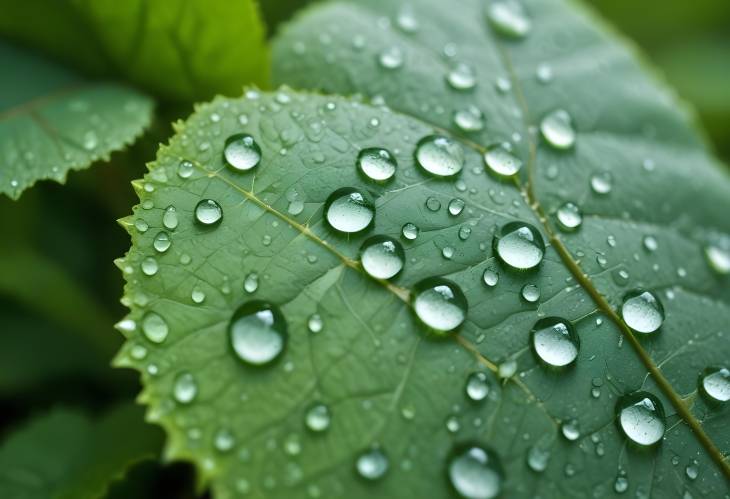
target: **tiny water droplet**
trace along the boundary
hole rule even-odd
[[[624,434],[633,442],[642,446],[651,446],[660,441],[664,435],[665,427],[665,418],[662,404],[655,396],[647,392],[638,392],[624,396],[618,400],[616,408],[619,420],[619,425]]]
[[[700,386],[701,390],[711,401],[718,402],[726,402],[730,400],[730,369],[722,367],[717,367],[713,368],[708,368],[703,374],[700,381]]]
[[[549,366],[558,367],[564,367],[574,362],[577,358],[580,346],[580,340],[572,324],[567,320],[557,317],[547,317],[537,321],[531,331],[531,341],[533,349],[539,358]]]
[[[598,194],[608,194],[612,189],[612,177],[610,172],[600,172],[593,175],[590,180],[591,189]]]
[[[658,244],[656,239],[652,236],[644,236],[642,242],[645,249],[650,252],[654,252],[658,248]]]
[[[253,169],[260,163],[262,156],[261,149],[252,136],[245,134],[236,134],[229,137],[225,142],[223,156],[225,163],[234,170],[239,171],[247,171]]]
[[[572,441],[577,440],[580,436],[580,431],[578,421],[574,419],[569,420],[565,421],[561,424],[561,431],[563,435],[567,440]]]
[[[159,315],[153,312],[148,312],[144,317],[142,321],[142,330],[146,338],[151,342],[159,344],[165,341],[168,335],[169,330],[167,322]]]
[[[465,320],[468,308],[466,298],[460,288],[455,283],[439,277],[431,277],[419,281],[413,288],[412,302],[416,315],[425,325],[432,329],[443,333],[452,331],[460,326]]]
[[[143,273],[148,276],[152,276],[157,273],[159,268],[156,259],[152,257],[148,257],[143,260],[141,264],[141,268]]]
[[[192,176],[194,169],[194,165],[191,161],[187,160],[182,160],[178,166],[177,173],[180,178],[186,179]]]
[[[307,323],[308,330],[312,333],[317,333],[321,332],[324,326],[323,320],[319,314],[315,313],[310,316]]]
[[[474,372],[468,376],[465,389],[467,396],[474,401],[481,401],[485,399],[489,393],[490,389],[489,379],[486,373],[482,372]]]
[[[450,259],[454,256],[454,252],[455,252],[454,248],[450,246],[446,246],[444,247],[443,247],[441,252],[443,257],[446,259]]]
[[[392,178],[396,172],[397,162],[390,152],[385,149],[379,148],[368,148],[360,151],[357,160],[357,165],[361,172],[368,178],[377,182],[383,182]]]
[[[194,303],[199,304],[203,302],[205,300],[206,296],[204,292],[200,289],[196,287],[194,287],[191,293],[191,298]]]
[[[178,217],[176,208],[170,204],[164,211],[162,220],[163,226],[169,230],[173,230],[177,228],[178,224]]]
[[[534,284],[526,284],[521,290],[521,295],[523,299],[529,303],[534,303],[538,301],[540,297],[540,289]]]
[[[488,268],[484,270],[482,277],[484,284],[489,287],[493,287],[497,285],[499,278],[498,272],[491,268]]]
[[[571,118],[567,111],[559,109],[550,113],[543,118],[540,124],[540,130],[545,140],[554,148],[563,150],[571,148],[574,144],[576,139],[576,133],[573,127]]]
[[[399,69],[404,63],[404,56],[402,50],[397,47],[393,46],[386,49],[379,54],[378,60],[382,68],[393,70],[392,69]]]
[[[482,130],[484,127],[484,114],[476,107],[472,105],[464,109],[459,110],[454,113],[453,120],[455,125],[461,130],[465,132],[474,132]]]
[[[460,215],[463,210],[465,206],[464,200],[460,198],[454,198],[449,202],[448,209],[449,213],[453,216]]]
[[[441,203],[438,199],[438,198],[431,196],[432,197],[428,197],[425,204],[426,204],[427,209],[434,212],[439,211],[441,208]]]
[[[259,283],[258,274],[254,272],[250,272],[246,277],[244,281],[244,290],[248,293],[254,293],[258,288]]]
[[[549,450],[543,448],[538,445],[534,445],[528,450],[527,459],[527,463],[530,468],[531,469],[536,472],[540,472],[544,471],[547,467],[549,461],[550,455]]]
[[[551,82],[553,78],[553,71],[550,65],[542,63],[537,66],[536,73],[537,78],[540,83],[546,84]]]
[[[626,294],[621,309],[621,313],[624,320],[629,327],[636,332],[644,334],[652,333],[658,330],[661,326],[665,318],[665,314],[663,306],[661,302],[655,294],[649,291],[641,290],[635,290]]]
[[[191,403],[195,398],[197,396],[198,390],[197,384],[193,375],[188,372],[183,372],[176,377],[173,388],[173,396],[178,403],[185,404]]]
[[[216,225],[222,221],[223,213],[221,206],[216,201],[209,199],[203,199],[195,206],[195,218],[197,222],[203,225],[208,226]]]
[[[446,137],[433,135],[421,139],[417,145],[415,155],[417,163],[427,172],[434,175],[443,177],[456,175],[462,170],[465,160],[464,152],[460,145],[454,141]]]
[[[476,76],[472,67],[464,63],[458,63],[450,70],[446,77],[448,83],[454,90],[468,90],[474,88],[477,82]]]
[[[153,246],[156,251],[160,253],[164,253],[169,249],[171,245],[171,241],[169,236],[166,232],[162,231],[155,236],[153,243]]]
[[[557,212],[557,218],[560,228],[566,231],[573,231],[579,228],[582,223],[583,216],[582,212],[578,206],[571,202],[567,202],[560,206]]]
[[[229,429],[225,428],[221,428],[215,434],[213,443],[216,450],[223,453],[231,450],[235,445],[236,440],[234,435]]]
[[[368,275],[378,279],[390,279],[399,273],[403,268],[405,261],[405,253],[400,243],[392,238],[381,235],[376,235],[366,240],[361,247],[360,252],[361,264]]]
[[[513,176],[519,172],[523,165],[522,161],[501,146],[490,148],[484,155],[484,161],[490,171],[501,177],[509,177]]]
[[[356,462],[356,470],[360,476],[368,480],[377,480],[383,476],[388,471],[389,465],[389,461],[386,455],[380,450],[376,448],[366,451],[359,455]]]
[[[543,239],[539,231],[533,226],[523,222],[510,222],[501,227],[499,231],[493,237],[493,249],[501,261],[510,267],[517,270],[528,270],[537,267],[541,262],[544,256],[545,246]]]
[[[136,219],[134,224],[136,229],[140,233],[144,233],[148,230],[149,226],[147,222],[145,220],[141,219]]]
[[[504,472],[500,461],[496,453],[490,449],[476,444],[467,444],[456,447],[452,452],[447,465],[447,472],[451,485],[460,496],[469,499],[490,499],[499,496],[502,490],[502,484],[504,480]]]
[[[409,223],[404,224],[401,231],[404,238],[408,240],[414,240],[417,238],[420,231],[418,227],[414,224],[409,222]]]
[[[331,423],[331,413],[329,408],[325,404],[317,402],[311,405],[307,410],[305,416],[305,424],[308,429],[314,432],[322,432],[327,430]]]
[[[248,364],[260,366],[271,363],[283,353],[287,339],[287,325],[285,319],[276,306],[262,301],[254,300],[245,303],[238,308],[233,315],[228,328],[230,342],[234,352],[240,360]]]
[[[524,37],[530,32],[531,26],[531,22],[520,3],[515,0],[501,0],[490,3],[487,9],[487,18],[491,26],[500,34],[507,37],[519,39]]]
[[[704,252],[708,263],[715,272],[721,275],[730,275],[730,248],[722,248],[718,246],[709,245],[705,247]]]
[[[362,231],[372,223],[375,215],[375,209],[371,202],[366,198],[364,194],[356,189],[346,187],[334,191],[327,199],[324,210],[326,219],[330,226],[336,230],[345,233],[354,233]]]
[[[450,416],[446,421],[446,426],[447,430],[451,433],[455,433],[459,431],[460,427],[460,424],[457,418],[453,416]]]
[[[468,225],[464,225],[459,228],[458,236],[460,240],[465,241],[470,237],[472,231],[471,227],[467,226]]]

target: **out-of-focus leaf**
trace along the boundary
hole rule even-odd
[[[253,82],[264,86],[268,81],[269,61],[264,28],[259,18],[257,5],[253,0],[215,0],[205,1],[179,0],[152,1],[142,0],[119,1],[115,0],[27,0],[20,2],[6,2],[0,21],[0,33],[33,45],[53,55],[77,65],[91,74],[124,78],[165,100],[193,101],[207,99],[216,94],[239,95],[244,84]]]
[[[144,459],[153,458],[158,455],[161,442],[161,434],[159,430],[143,422],[142,411],[138,406],[129,404],[116,407],[95,420],[77,411],[57,408],[46,415],[37,417],[8,436],[0,448],[0,497],[22,499],[89,499],[101,496],[107,489],[111,482],[123,476],[129,466]]]
[[[152,110],[150,99],[131,89],[118,84],[91,82],[56,64],[0,40],[0,63],[6,69],[0,81],[0,192],[16,199],[38,180],[49,179],[64,182],[68,171],[86,168],[99,159],[107,159],[111,153],[131,144],[150,122]]]

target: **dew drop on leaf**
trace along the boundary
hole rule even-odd
[[[144,317],[142,321],[142,330],[146,338],[151,342],[159,344],[165,341],[168,335],[169,330],[167,322],[159,315],[153,312],[148,312]]]
[[[474,132],[482,130],[484,127],[484,115],[479,109],[474,106],[468,106],[467,108],[456,111],[453,118],[454,123],[458,128],[464,132]]]
[[[317,333],[321,332],[324,326],[323,320],[319,314],[316,313],[311,315],[308,319],[307,324],[308,330],[312,333]]]
[[[153,241],[153,246],[156,251],[160,253],[164,253],[169,249],[171,245],[171,241],[169,235],[165,232],[161,230],[155,237]]]
[[[524,300],[529,303],[534,303],[538,301],[540,297],[540,290],[538,286],[534,284],[527,284],[521,288],[521,295]]]
[[[487,8],[487,19],[491,26],[499,33],[504,36],[517,39],[525,37],[530,32],[531,26],[531,22],[521,4],[516,0],[498,0],[489,4]]]
[[[523,222],[512,222],[505,224],[493,237],[493,249],[501,261],[510,267],[517,270],[528,270],[537,267],[542,261],[545,249],[544,241],[539,231],[531,225]]]
[[[259,282],[258,273],[252,272],[245,277],[244,282],[244,290],[248,293],[254,293],[258,288]]]
[[[454,248],[450,246],[446,246],[444,247],[443,247],[441,252],[443,257],[446,259],[450,259],[454,256],[454,252],[455,252]]]
[[[499,275],[497,271],[491,268],[488,268],[483,271],[482,279],[485,285],[489,287],[493,287],[497,285],[499,279]]]
[[[373,449],[366,451],[359,455],[356,461],[356,470],[360,476],[368,480],[376,480],[382,477],[388,471],[389,465],[389,461],[386,455],[380,450],[374,447]]]
[[[198,223],[207,226],[214,226],[221,222],[223,215],[222,207],[215,201],[210,199],[203,199],[195,206],[195,218]]]
[[[531,331],[531,341],[532,347],[537,356],[546,364],[553,367],[564,367],[574,362],[577,358],[580,346],[580,340],[572,324],[567,320],[557,317],[547,317],[537,321]]]
[[[448,83],[454,90],[468,90],[474,88],[477,82],[476,76],[472,67],[464,63],[458,63],[450,70],[446,77]]]
[[[386,49],[379,54],[378,59],[379,63],[383,68],[391,70],[400,68],[404,62],[404,58],[402,50],[399,48],[394,46]]]
[[[252,136],[245,134],[235,134],[226,139],[223,152],[223,157],[226,164],[232,169],[236,171],[247,171],[253,169],[260,163],[262,156],[261,149]]]
[[[307,410],[305,416],[305,424],[308,429],[314,432],[321,432],[325,431],[329,428],[331,421],[331,412],[327,405],[318,402],[311,405]]]
[[[576,134],[572,124],[572,119],[566,110],[558,109],[546,115],[542,120],[540,124],[540,130],[545,140],[552,146],[557,149],[569,149],[574,145],[576,138]]]
[[[169,230],[173,230],[177,228],[178,224],[178,217],[176,208],[170,204],[164,211],[162,220],[163,226]]]
[[[362,231],[372,223],[375,215],[375,208],[363,193],[353,188],[340,188],[332,193],[327,199],[325,203],[325,217],[330,226],[336,230],[345,233],[354,233]]]
[[[549,461],[550,455],[549,450],[545,449],[538,445],[534,445],[528,450],[527,459],[527,463],[530,468],[531,469],[536,472],[540,472],[544,471],[547,467]]]
[[[427,172],[436,176],[444,177],[456,175],[462,170],[465,160],[464,152],[460,145],[451,139],[441,136],[428,136],[420,140],[416,148],[415,157],[418,164],[422,168]]]
[[[413,287],[412,302],[416,315],[428,327],[439,332],[449,332],[459,327],[465,321],[468,308],[466,298],[461,290],[455,283],[439,277],[431,277],[420,281]]]
[[[571,420],[564,421],[561,425],[561,432],[564,437],[569,441],[573,441],[577,440],[580,436],[580,430],[578,422],[576,419],[569,419]]]
[[[258,366],[271,363],[283,353],[287,339],[287,325],[285,319],[276,306],[262,301],[254,300],[245,303],[238,308],[233,315],[228,328],[230,343],[236,356],[245,363]]]
[[[235,446],[236,440],[234,434],[227,428],[221,428],[214,434],[213,444],[215,448],[218,452],[224,453],[229,451]]]
[[[607,194],[611,192],[613,180],[611,174],[608,172],[598,172],[591,176],[590,183],[591,189],[597,194]]]
[[[206,296],[204,292],[199,288],[195,286],[192,290],[191,294],[191,298],[194,303],[198,304],[202,303],[205,300]]]
[[[194,170],[194,166],[192,162],[188,160],[182,160],[178,166],[177,173],[180,178],[186,179],[192,176]]]
[[[441,202],[435,197],[432,196],[428,197],[425,204],[426,204],[427,209],[434,212],[439,211],[441,208]]]
[[[727,402],[730,398],[730,369],[722,367],[708,368],[703,374],[700,379],[700,386],[701,392],[707,396],[712,402]]]
[[[409,222],[403,225],[401,231],[404,238],[408,240],[414,240],[417,238],[420,231],[418,227],[414,224]]]
[[[159,267],[157,262],[155,258],[151,257],[147,257],[142,261],[141,266],[142,271],[145,275],[150,276],[155,275],[158,271]]]
[[[581,209],[575,204],[571,202],[567,202],[560,206],[557,212],[557,218],[560,228],[565,231],[573,231],[579,228],[582,223],[583,217]]]
[[[665,318],[665,314],[663,306],[658,297],[653,292],[642,290],[635,290],[625,294],[621,310],[621,314],[624,320],[629,327],[636,332],[644,334],[652,333],[658,330],[661,326]]]
[[[662,404],[653,394],[641,391],[626,395],[619,399],[616,408],[620,427],[625,436],[635,443],[642,446],[650,446],[660,441],[665,433],[665,416]]]
[[[490,171],[500,177],[510,177],[518,173],[522,167],[522,161],[501,146],[497,146],[488,150],[484,155],[484,161]]]
[[[395,159],[390,152],[385,149],[379,148],[369,148],[361,150],[357,159],[357,165],[360,171],[368,178],[377,182],[383,182],[392,178],[396,172],[397,164]]]
[[[459,496],[470,499],[490,499],[500,495],[504,478],[504,472],[500,461],[496,453],[490,449],[476,444],[467,444],[456,447],[452,452],[447,465],[447,472],[450,483]]]
[[[730,248],[722,248],[718,246],[709,245],[705,247],[704,252],[707,260],[711,268],[717,273],[721,275],[730,275]]]
[[[485,399],[489,393],[490,389],[489,379],[486,373],[482,372],[474,372],[468,376],[465,388],[465,392],[469,398],[474,401],[481,401]]]
[[[657,250],[658,246],[657,239],[652,236],[648,236],[648,235],[643,237],[642,242],[644,248],[649,252],[653,252]]]
[[[380,235],[376,235],[366,240],[363,244],[360,250],[360,257],[363,268],[368,275],[378,279],[390,279],[399,273],[403,268],[405,260],[405,253],[400,243],[392,238]]]
[[[460,215],[463,210],[465,206],[464,200],[460,198],[454,198],[449,202],[448,209],[449,213],[453,216]]]
[[[198,392],[197,382],[192,374],[188,372],[181,372],[175,379],[173,387],[173,397],[178,403],[185,404],[189,404],[194,400]]]

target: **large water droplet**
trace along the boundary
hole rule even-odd
[[[376,235],[366,240],[363,244],[360,251],[361,262],[363,267],[367,274],[378,279],[389,279],[395,276],[402,270],[405,260],[405,254],[401,244],[397,241],[389,237],[380,235]]]
[[[513,38],[523,38],[528,34],[531,28],[531,22],[520,3],[515,0],[501,0],[490,3],[487,9],[487,18],[492,27],[499,33],[505,36]]]
[[[178,166],[177,173],[180,178],[186,179],[192,176],[194,169],[194,165],[191,161],[187,160],[182,160]]]
[[[413,288],[412,302],[416,315],[428,327],[439,332],[449,332],[460,326],[465,321],[468,308],[468,304],[466,298],[460,288],[455,283],[439,277],[432,277],[419,281]]]
[[[583,218],[580,208],[575,204],[571,202],[566,202],[557,210],[557,218],[560,228],[566,231],[573,231],[580,227]]]
[[[159,315],[153,312],[148,312],[144,317],[142,321],[142,330],[146,338],[153,343],[160,343],[164,342],[168,335],[169,330],[167,322]]]
[[[314,432],[323,432],[329,428],[331,421],[331,413],[329,409],[325,404],[319,403],[313,403],[307,410],[305,416],[305,424],[308,429]]]
[[[197,395],[198,389],[194,376],[188,372],[183,372],[176,377],[173,388],[173,396],[178,403],[185,404],[191,403]]]
[[[224,150],[223,154],[225,162],[233,169],[239,171],[247,171],[256,167],[260,163],[262,156],[261,149],[252,136],[245,134],[236,134],[229,137],[225,142]]]
[[[369,179],[379,182],[383,182],[392,178],[396,171],[397,164],[395,159],[387,149],[377,148],[368,148],[360,151],[357,160],[357,165],[361,172]]]
[[[382,477],[387,472],[389,465],[388,457],[380,450],[375,448],[362,453],[357,459],[356,464],[356,469],[359,475],[364,478],[370,480],[376,480]]]
[[[233,315],[228,328],[230,342],[236,355],[244,362],[253,365],[264,365],[273,361],[283,353],[287,339],[287,325],[284,317],[274,305],[262,301],[254,300],[245,303],[237,309]]]
[[[559,109],[550,113],[543,118],[540,124],[540,131],[547,142],[552,146],[558,149],[569,149],[575,144],[576,134],[572,124],[572,120],[569,114],[565,110]]]
[[[222,221],[223,213],[221,206],[216,201],[209,199],[203,199],[195,206],[195,218],[198,223],[208,226],[216,225]]]
[[[402,229],[402,233],[403,237],[409,240],[415,240],[418,236],[420,229],[414,224],[410,222],[403,225]]]
[[[420,140],[417,146],[415,154],[417,163],[425,170],[433,175],[445,177],[457,174],[462,170],[465,160],[464,152],[460,145],[447,137],[435,136],[428,136]]]
[[[501,463],[496,453],[490,449],[474,444],[465,444],[454,449],[448,463],[447,471],[451,485],[461,497],[472,499],[490,499],[496,497],[501,493],[504,474]]]
[[[465,389],[467,396],[474,401],[481,401],[485,399],[489,393],[490,389],[489,377],[483,372],[474,372],[468,376]]]
[[[623,397],[617,402],[616,408],[619,420],[619,425],[624,434],[633,442],[642,446],[650,446],[660,441],[665,433],[665,417],[662,404],[655,396],[647,392],[637,392]]]
[[[362,231],[372,223],[375,215],[375,209],[371,202],[367,199],[363,193],[353,188],[340,188],[332,193],[327,199],[325,206],[325,217],[330,226],[336,230],[346,233],[354,233]]]
[[[464,200],[460,198],[454,198],[449,202],[448,209],[449,213],[453,216],[460,215],[463,210],[465,206]]]
[[[142,271],[145,275],[150,276],[155,275],[158,271],[159,267],[157,262],[155,258],[151,257],[147,257],[142,261],[141,266]]]
[[[657,331],[661,326],[664,320],[665,316],[663,305],[656,295],[649,291],[641,290],[635,290],[626,294],[621,309],[621,313],[624,320],[631,329],[639,333],[648,334]]]
[[[537,267],[542,261],[545,249],[544,241],[539,231],[533,226],[523,222],[511,222],[506,224],[494,235],[493,248],[500,260],[507,265],[517,270],[528,270]]]
[[[499,176],[504,177],[510,177],[518,173],[522,166],[522,161],[517,158],[501,146],[497,146],[488,150],[484,155],[484,161],[490,171]]]
[[[537,321],[531,331],[531,341],[533,349],[539,358],[549,366],[558,367],[564,367],[574,362],[577,358],[580,346],[580,340],[572,324],[568,321],[564,319],[556,317],[547,317]]]
[[[711,400],[715,402],[727,402],[730,398],[730,369],[722,367],[709,368],[705,371],[700,379],[700,387],[702,392]]]
[[[447,81],[451,87],[457,90],[468,90],[474,88],[477,82],[476,76],[472,67],[463,63],[458,63],[446,76]]]

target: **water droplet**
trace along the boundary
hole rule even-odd
[[[441,252],[443,257],[447,259],[451,259],[453,256],[455,251],[453,247],[449,246],[444,246],[446,247],[443,247]]]
[[[405,253],[400,243],[392,238],[380,235],[376,235],[366,240],[361,247],[360,252],[361,264],[368,275],[378,279],[389,279],[395,276],[402,270],[405,260]]]
[[[465,132],[474,132],[482,130],[484,127],[484,115],[476,106],[469,106],[466,108],[455,112],[453,119],[456,126],[461,130]]]
[[[313,403],[307,410],[305,416],[305,424],[308,429],[314,432],[322,432],[327,430],[331,423],[331,413],[329,408],[325,404],[319,403]]]
[[[608,172],[600,172],[593,175],[590,180],[591,189],[598,194],[608,194],[612,189],[612,175]]]
[[[453,487],[460,496],[469,499],[489,499],[497,497],[501,492],[504,479],[504,472],[500,461],[495,452],[490,449],[474,444],[467,444],[455,448],[449,460],[447,470],[450,482]]]
[[[439,277],[432,277],[419,281],[413,288],[412,302],[416,315],[428,327],[439,332],[449,332],[460,326],[465,320],[468,308],[466,298],[461,290],[455,283]]]
[[[356,465],[356,470],[360,476],[368,480],[376,480],[380,478],[388,471],[389,463],[387,456],[380,450],[376,448],[364,452],[357,458]]]
[[[580,208],[575,204],[571,202],[566,202],[557,210],[557,218],[560,228],[566,231],[574,231],[581,226],[583,217]]]
[[[560,149],[569,149],[574,145],[576,138],[576,133],[573,127],[571,118],[567,111],[559,109],[550,113],[543,118],[540,124],[540,130],[543,136],[548,143],[555,148]]]
[[[159,344],[165,341],[168,335],[169,330],[167,322],[159,315],[153,312],[148,312],[144,317],[142,321],[142,330],[146,338],[151,342]]]
[[[708,368],[703,374],[700,380],[700,387],[702,392],[711,400],[717,402],[727,402],[730,398],[730,369],[717,367],[715,368]]]
[[[290,201],[287,208],[287,212],[292,215],[298,215],[303,212],[305,206],[303,201],[296,199]]]
[[[537,267],[542,261],[545,249],[544,241],[539,231],[531,225],[521,222],[511,222],[506,224],[494,235],[493,244],[493,249],[501,261],[510,267],[517,270],[528,270]]]
[[[644,236],[642,242],[645,249],[650,252],[654,252],[658,248],[658,244],[656,239],[652,236]]]
[[[540,289],[534,284],[526,284],[521,290],[521,295],[523,299],[529,303],[534,303],[538,301],[540,297]]]
[[[456,175],[462,170],[465,160],[464,152],[460,145],[447,137],[435,136],[428,136],[420,140],[416,148],[415,156],[418,164],[426,171],[434,175],[443,177]]]
[[[400,29],[407,33],[412,33],[418,31],[418,22],[416,18],[412,9],[408,6],[402,7],[397,16],[396,21],[397,24]]]
[[[457,418],[453,416],[450,416],[446,421],[446,426],[447,430],[451,433],[455,433],[459,431],[460,427],[460,424]]]
[[[434,212],[439,211],[441,208],[441,203],[438,199],[438,198],[431,196],[432,197],[428,197],[425,204],[426,204],[427,209]]]
[[[498,376],[503,379],[508,379],[512,377],[516,373],[518,365],[514,358],[509,358],[502,362],[498,367]]]
[[[488,150],[484,155],[484,161],[490,171],[499,176],[504,177],[510,177],[518,173],[522,167],[522,161],[514,156],[501,146],[497,146]]]
[[[531,28],[531,22],[520,3],[515,0],[501,0],[490,3],[487,9],[487,19],[493,28],[502,35],[513,38],[523,38],[528,34]]]
[[[143,260],[141,264],[141,268],[143,273],[148,276],[152,276],[157,273],[159,268],[156,259],[152,257],[148,257]]]
[[[537,66],[536,73],[537,78],[540,83],[546,84],[552,81],[553,77],[553,71],[550,65],[542,63]]]
[[[253,365],[264,365],[270,363],[280,356],[284,350],[287,339],[287,323],[277,307],[262,301],[254,300],[245,303],[238,308],[233,315],[228,328],[230,341],[235,353],[243,362]]]
[[[458,63],[446,76],[447,81],[452,88],[458,90],[468,90],[474,88],[477,82],[476,76],[472,67],[464,63]]]
[[[638,392],[621,397],[617,403],[616,407],[619,419],[619,426],[625,435],[636,444],[644,446],[650,446],[660,441],[664,435],[665,427],[665,418],[662,404],[655,396],[647,392]]]
[[[188,372],[182,372],[176,378],[173,387],[173,396],[178,403],[185,404],[191,403],[195,398],[197,396],[198,390],[197,384],[193,375]]]
[[[718,246],[708,245],[704,250],[706,258],[712,269],[719,274],[724,275],[730,275],[730,248],[722,248]]]
[[[192,290],[191,294],[191,298],[194,303],[198,304],[202,303],[205,300],[206,296],[204,292],[200,289],[196,287]]]
[[[147,222],[145,220],[141,219],[136,219],[134,224],[136,229],[140,233],[144,233],[148,230],[149,226]]]
[[[538,445],[535,445],[530,448],[527,455],[527,464],[533,471],[540,472],[544,471],[547,467],[549,460],[550,456],[550,452],[546,449],[543,448]]]
[[[614,491],[620,494],[624,492],[628,489],[629,483],[627,478],[620,474],[616,478],[614,485]]]
[[[312,333],[318,333],[322,331],[324,325],[321,316],[316,313],[310,316],[307,323],[308,330]]]
[[[489,393],[490,389],[489,379],[486,373],[482,372],[474,372],[468,376],[465,389],[467,396],[474,401],[481,401],[485,399]]]
[[[464,225],[459,228],[458,236],[460,240],[465,241],[470,237],[472,231],[471,227],[467,226],[468,225]]]
[[[696,460],[693,460],[690,464],[685,467],[685,472],[687,476],[690,480],[694,480],[698,477],[699,473],[699,468]]]
[[[390,152],[385,149],[379,148],[368,148],[360,151],[357,160],[357,165],[361,172],[368,178],[377,182],[383,182],[392,178],[396,172],[397,164],[395,159]]]
[[[556,367],[564,367],[574,362],[577,358],[580,346],[580,340],[572,324],[568,321],[564,319],[556,317],[547,317],[537,321],[531,331],[531,337],[533,350],[542,361],[551,366]]]
[[[182,160],[178,166],[177,173],[180,178],[186,179],[192,176],[194,170],[194,166],[192,162],[188,160]]]
[[[222,207],[215,201],[210,199],[203,199],[195,206],[195,219],[201,224],[208,226],[216,225],[221,222],[223,215]]]
[[[235,445],[236,440],[234,435],[229,429],[225,428],[221,428],[215,434],[213,443],[216,450],[220,452],[227,452],[231,450]]]
[[[574,419],[565,421],[561,425],[561,431],[563,435],[567,440],[572,441],[577,440],[580,436],[580,431],[578,421]]]
[[[403,237],[409,240],[414,240],[417,238],[420,231],[418,227],[414,224],[409,222],[403,225],[402,229],[402,233]]]
[[[166,232],[162,231],[155,236],[153,243],[153,246],[156,251],[160,253],[164,253],[169,249],[171,245],[171,241],[169,236]]]
[[[381,52],[378,58],[378,60],[381,66],[386,69],[395,69],[399,68],[403,65],[404,59],[403,53],[401,49],[397,47],[393,46]]]
[[[484,270],[482,277],[484,283],[489,287],[493,287],[497,285],[499,278],[498,272],[491,268],[488,268]]]
[[[245,134],[236,134],[229,137],[225,142],[223,154],[224,160],[228,166],[237,171],[247,171],[253,169],[260,163],[262,156],[261,149],[252,136]]]
[[[164,211],[162,220],[163,226],[169,230],[173,230],[177,228],[178,224],[178,220],[177,211],[174,206],[170,205]]]
[[[244,290],[248,293],[254,293],[258,288],[259,283],[258,274],[254,272],[250,272],[246,277],[244,281]]]
[[[449,213],[453,216],[459,215],[463,210],[465,206],[464,200],[460,198],[454,198],[449,202],[448,209]]]
[[[375,208],[363,193],[353,188],[340,188],[332,193],[327,199],[325,206],[325,214],[327,221],[331,227],[338,231],[345,233],[354,233],[362,231],[372,223],[375,215]]]
[[[621,312],[623,319],[630,328],[636,332],[646,334],[652,333],[658,330],[664,321],[665,315],[663,306],[656,295],[649,291],[640,290],[636,290],[626,294],[622,305]]]

